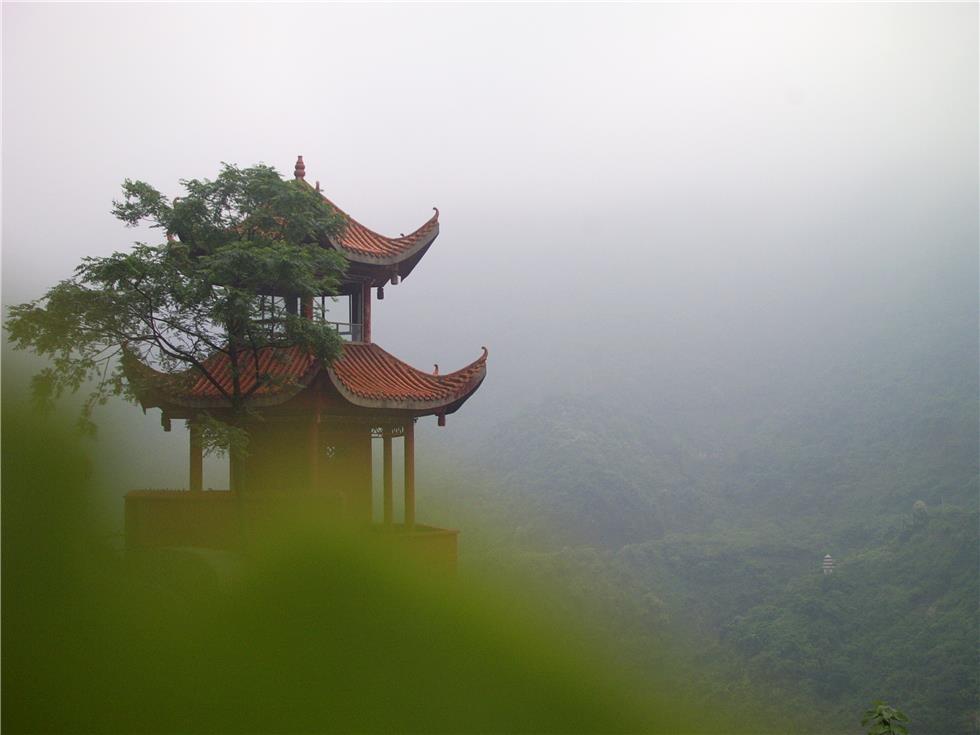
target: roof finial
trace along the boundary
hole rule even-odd
[[[302,155],[298,155],[294,171],[294,177],[297,179],[305,179],[305,166]]]
[[[439,376],[439,368],[438,364],[434,364],[434,366],[433,375]]]

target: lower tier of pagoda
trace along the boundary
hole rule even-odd
[[[325,533],[350,533],[352,528],[338,523],[343,514],[338,506],[344,499],[336,495],[314,496],[303,494],[284,496],[256,493],[241,497],[225,489],[196,492],[184,490],[134,490],[125,496],[125,540],[127,549],[194,548],[224,551],[241,551],[273,534],[318,527]],[[389,521],[363,523],[352,529],[361,533],[352,537],[372,547],[376,554],[393,554],[397,559],[412,558],[431,569],[455,570],[459,531],[417,523]]]
[[[254,409],[277,409],[274,413],[310,412],[354,416],[445,416],[456,411],[479,387],[486,375],[487,352],[463,369],[442,375],[419,370],[398,359],[374,343],[344,343],[341,356],[327,367],[308,352],[298,347],[264,347],[254,351],[239,352],[237,362],[238,393]],[[124,365],[128,379],[144,409],[159,407],[166,418],[192,418],[203,410],[217,417],[228,411],[234,383],[231,357],[227,351],[219,350],[203,361],[203,369],[193,368],[174,373],[161,372],[144,363],[131,353],[126,353]]]
[[[248,443],[236,461],[228,461],[228,486],[235,491],[204,491],[203,484],[205,422],[212,418],[231,418],[228,396],[234,382],[229,353],[220,350],[203,362],[203,368],[163,374],[126,353],[124,367],[134,393],[144,409],[161,408],[163,429],[170,431],[173,419],[186,419],[189,451],[188,490],[134,490],[126,496],[126,536],[129,547],[188,546],[225,549],[238,548],[255,538],[255,528],[302,507],[305,521],[346,528],[374,529],[373,536],[392,549],[407,547],[415,554],[431,555],[437,563],[454,565],[458,532],[415,523],[415,423],[419,417],[436,415],[440,424],[475,392],[485,378],[487,353],[460,370],[443,375],[423,372],[402,362],[373,343],[345,343],[341,357],[327,366],[297,347],[265,348],[238,358],[237,388],[254,410],[234,416],[235,423],[247,431]],[[395,476],[399,476],[401,518],[395,518]],[[394,468],[395,443],[401,442],[401,468]],[[382,477],[375,479],[375,465],[379,465]]]

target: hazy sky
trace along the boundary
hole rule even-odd
[[[411,231],[440,207],[442,233],[415,273],[375,308],[375,341],[421,367],[457,368],[490,346],[490,378],[459,419],[551,389],[594,389],[630,366],[732,362],[807,363],[809,350],[865,324],[864,336],[932,311],[933,300],[976,320],[977,269],[978,8],[976,4],[752,5],[350,5],[3,4],[3,304],[30,299],[70,272],[80,258],[126,248],[136,236],[108,214],[124,177],[145,179],[173,197],[180,178],[214,176],[221,162],[272,164],[288,175],[298,153],[331,198],[365,224],[387,234]]]

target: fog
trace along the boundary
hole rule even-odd
[[[87,255],[104,255],[160,234],[127,230],[108,213],[124,178],[142,179],[174,197],[181,178],[215,176],[221,162],[272,164],[288,176],[298,153],[330,198],[360,221],[385,234],[412,231],[439,206],[441,234],[417,270],[374,309],[374,341],[417,367],[453,370],[490,348],[489,379],[437,440],[466,440],[548,396],[577,395],[600,401],[660,400],[686,390],[765,403],[808,391],[834,371],[869,370],[881,362],[950,349],[968,374],[976,353],[978,200],[977,7],[971,4],[759,5],[46,5],[6,3],[3,10],[3,304],[37,298]],[[111,413],[127,423],[109,434],[124,445],[139,436],[182,458],[184,436],[161,434],[156,418],[127,407]],[[139,484],[179,483],[182,476],[162,460]]]
[[[124,555],[123,494],[132,489],[188,487],[188,430],[162,431],[159,414],[116,400],[97,410],[95,440],[67,433],[80,399],[66,397],[51,420],[26,407],[29,374],[42,361],[3,345],[3,730],[345,731],[855,732],[863,710],[880,699],[909,714],[915,735],[977,732],[978,481],[980,477],[978,4],[323,4],[2,3],[2,307],[39,298],[82,260],[161,240],[160,231],[126,228],[109,213],[127,177],[180,197],[182,179],[216,177],[223,163],[273,165],[287,178],[303,154],[307,179],[364,225],[387,235],[413,231],[440,208],[440,235],[414,272],[373,304],[373,341],[420,369],[456,370],[489,348],[488,378],[442,429],[431,416],[418,422],[418,527],[401,514],[403,441],[394,441],[396,540],[428,527],[447,540],[460,571],[443,590],[434,556],[413,572],[408,547],[372,548],[392,527],[354,538],[326,522],[322,497],[276,499],[270,536],[252,532],[249,493],[160,493],[158,497],[237,503],[223,530],[243,543],[232,553],[194,548],[139,549],[139,515],[130,514]],[[203,487],[228,488],[228,459],[207,459]],[[381,447],[375,446],[375,520],[381,521]],[[181,533],[209,520],[197,506],[173,526]]]

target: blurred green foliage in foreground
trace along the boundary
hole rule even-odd
[[[729,732],[739,729],[730,712],[725,719],[709,719],[691,696],[657,687],[610,666],[603,651],[562,621],[546,620],[533,609],[533,594],[501,596],[464,578],[435,579],[401,559],[394,565],[340,534],[296,525],[245,556],[184,550],[126,553],[113,541],[112,530],[92,513],[86,457],[72,436],[8,404],[3,419],[3,732]]]

